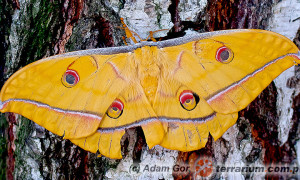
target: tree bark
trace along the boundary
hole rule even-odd
[[[121,143],[123,156],[123,160],[113,160],[85,151],[60,137],[55,135],[27,119],[12,113],[2,114],[0,120],[0,179],[7,179],[145,179],[187,179],[200,178],[195,169],[200,158],[207,158],[215,164],[229,164],[238,163],[242,166],[258,166],[282,164],[295,164],[299,166],[298,157],[300,152],[299,133],[300,105],[300,74],[299,67],[292,67],[272,83],[246,108],[239,113],[239,118],[236,124],[227,131],[220,139],[215,142],[211,136],[205,148],[190,152],[181,152],[169,150],[157,146],[149,150],[146,144],[142,128],[128,129]],[[141,37],[146,38],[148,32],[163,29],[170,30],[157,32],[154,36],[169,39],[182,36],[190,30],[202,32],[226,29],[246,28],[271,30],[282,34],[293,40],[300,48],[300,3],[296,0],[284,0],[280,1],[266,0],[212,0],[208,1],[202,0],[195,1],[191,0],[138,0],[134,1],[78,0],[3,0],[0,4],[0,86],[17,70],[29,63],[45,57],[71,51],[124,45],[122,38],[125,34],[121,27],[120,17],[124,18],[130,29],[138,33]],[[267,173],[235,173],[217,172],[215,166],[215,170],[208,179],[253,178],[277,179],[298,178],[298,174],[286,173],[271,174]],[[156,173],[142,170],[147,165],[156,165],[172,167],[168,172]],[[179,172],[173,169],[176,164],[191,168],[187,171]],[[138,173],[130,168],[135,166],[140,168]]]

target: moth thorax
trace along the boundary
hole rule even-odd
[[[144,90],[145,94],[149,101],[150,101],[151,105],[153,105],[154,99],[156,94],[158,83],[158,81],[157,76],[148,76],[144,77],[141,81],[141,84]]]
[[[157,50],[159,49],[155,46],[151,46],[153,47],[147,46],[142,47],[142,48],[135,50],[135,56],[136,62],[138,65],[138,76],[140,80],[142,86],[144,90],[146,96],[151,104],[153,105],[154,99],[156,94],[158,83],[158,77],[160,73],[160,69],[158,65]]]

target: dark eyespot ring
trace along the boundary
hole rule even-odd
[[[80,78],[78,74],[75,70],[68,69],[64,74],[62,80],[63,84],[67,87],[72,87],[74,86],[79,82]]]
[[[122,114],[123,113],[124,105],[121,100],[117,99],[113,101],[113,102],[107,111],[106,115],[107,114],[110,118],[116,119],[119,118]]]
[[[185,90],[180,94],[179,99],[181,105],[185,110],[190,111],[196,108],[197,105],[199,101],[200,100],[198,95],[189,90]]]
[[[222,63],[227,63],[231,62],[233,58],[233,54],[231,50],[225,46],[223,46],[219,48],[216,53],[216,60]]]

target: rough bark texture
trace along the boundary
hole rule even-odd
[[[0,118],[0,179],[97,179],[101,178],[112,179],[187,179],[200,178],[195,173],[200,159],[204,157],[215,163],[229,164],[238,162],[245,166],[281,164],[299,164],[297,157],[300,150],[299,135],[300,103],[300,71],[298,67],[295,71],[291,70],[293,76],[283,83],[283,88],[273,83],[265,90],[244,110],[240,112],[238,122],[215,143],[211,135],[205,148],[191,152],[180,152],[168,150],[158,147],[148,150],[141,128],[129,129],[121,141],[124,160],[111,160],[85,151],[74,145],[69,140],[64,140],[32,122],[13,113],[2,114]],[[162,29],[171,29],[154,34],[163,39],[168,39],[185,35],[185,30],[192,29],[200,32],[226,29],[245,28],[274,29],[278,27],[274,14],[278,14],[283,18],[288,16],[293,18],[289,21],[282,21],[283,26],[288,26],[292,23],[299,23],[300,3],[295,0],[284,0],[277,2],[270,0],[258,0],[254,1],[242,0],[213,0],[209,1],[201,0],[197,1],[161,0],[112,1],[96,0],[5,0],[0,2],[0,87],[7,78],[18,69],[33,61],[52,55],[70,51],[123,45],[122,37],[124,33],[120,26],[120,17],[124,18],[129,27],[143,37],[147,37],[147,32]],[[291,174],[268,174],[242,173],[233,175],[229,173],[213,172],[209,177],[210,179],[231,178],[247,178],[285,179],[299,176]],[[141,167],[154,164],[173,166],[177,164],[189,166],[190,170],[179,172],[171,169],[168,173],[152,173],[131,171],[133,166]],[[291,90],[289,110],[292,117],[285,120],[281,119],[282,110],[279,101],[285,87]],[[300,47],[300,28],[298,24],[294,34],[290,38]],[[289,135],[282,135],[282,124],[290,124],[288,129],[283,131]],[[289,14],[279,14],[289,8],[295,9]],[[281,11],[276,10],[277,5],[281,7]]]

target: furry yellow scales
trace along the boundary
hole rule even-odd
[[[1,102],[0,107],[2,112],[13,112],[18,113],[30,119],[54,133],[63,136],[84,149],[95,153],[99,150],[101,154],[111,158],[122,158],[120,141],[127,128],[141,126],[144,132],[149,149],[157,144],[169,149],[184,151],[190,151],[199,149],[205,146],[210,133],[216,141],[224,132],[236,122],[239,111],[246,107],[275,78],[286,69],[300,62],[300,56],[298,48],[288,39],[276,33],[260,30],[228,30],[199,34],[176,39],[157,42],[144,42],[130,46],[87,50],[68,53],[47,58],[33,63],[16,72],[3,86],[0,97]]]

